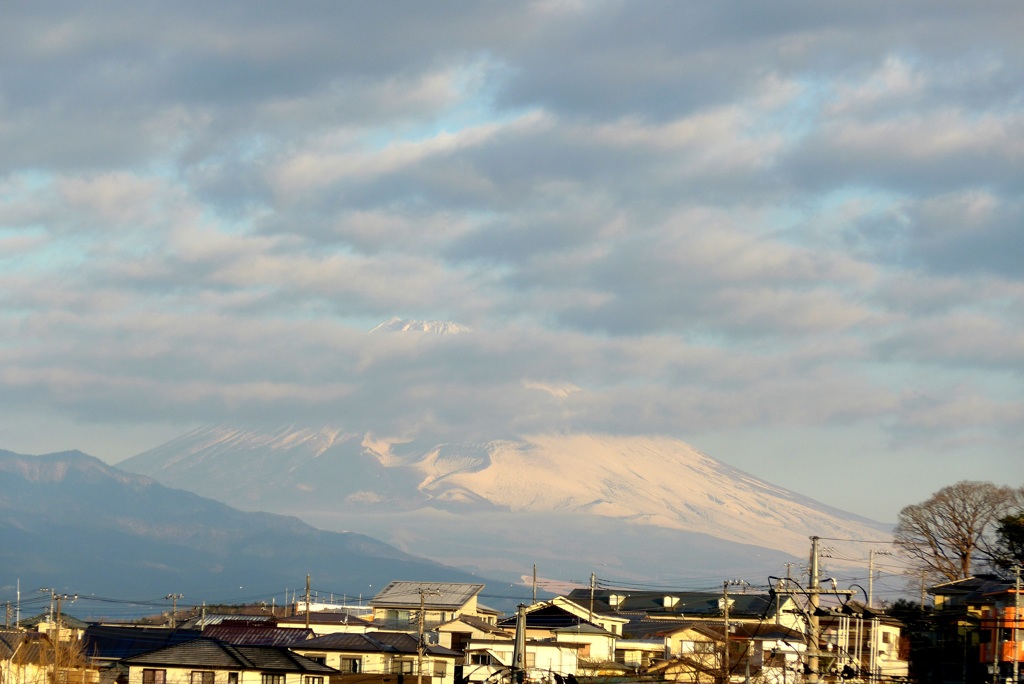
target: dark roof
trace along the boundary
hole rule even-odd
[[[1013,583],[996,575],[988,574],[981,574],[953,581],[945,582],[932,587],[928,590],[932,595],[947,597],[951,606],[962,606],[968,604],[986,604],[994,602],[993,594],[1003,593],[1012,587]]]
[[[299,655],[286,648],[277,646],[237,646],[206,638],[202,638],[127,658],[124,662],[131,665],[157,665],[235,670],[251,670],[256,669],[267,671],[336,674],[336,670]]]
[[[422,599],[423,605],[427,608],[435,610],[454,610],[462,607],[484,588],[483,584],[431,582],[393,581],[369,601],[370,606],[381,607],[419,608]]]
[[[600,590],[594,592],[594,612],[605,614],[640,612],[648,614],[666,614],[686,616],[700,616],[719,615],[722,611],[719,604],[724,595],[720,592],[629,591],[623,590]],[[730,592],[730,613],[736,617],[760,617],[770,612],[777,599],[770,594]],[[590,606],[590,589],[573,589],[566,598],[581,606]],[[613,607],[610,600],[613,595],[619,597],[619,602]],[[666,597],[672,600],[670,607],[665,606]]]
[[[371,632],[362,634],[341,633],[325,635],[294,644],[291,647],[306,650],[408,654],[417,654],[418,638],[410,633],[392,632]],[[427,644],[425,652],[432,655],[458,657],[461,653],[437,645]]]
[[[461,615],[458,617],[445,623],[441,626],[451,625],[458,623],[463,623],[480,631],[487,633],[505,633],[505,630],[487,621],[476,616],[466,615]]]
[[[34,627],[40,624],[50,624],[56,621],[56,617],[49,614],[49,612],[45,612],[38,615],[21,620],[20,626],[25,627]],[[61,614],[60,621],[62,628],[75,629],[84,629],[90,624],[70,615],[65,614]]]
[[[342,611],[313,611],[309,613],[308,621],[310,625],[349,625],[364,626],[371,625],[372,622],[353,614]],[[307,616],[303,613],[285,618],[278,618],[278,624],[305,624],[307,620]]]
[[[559,606],[549,604],[526,612],[526,627],[532,629],[553,629],[569,627],[574,627],[585,624],[591,624],[587,620],[572,613]],[[497,622],[500,627],[515,628],[518,617],[514,615]]]
[[[269,615],[261,614],[256,615],[238,614],[222,614],[208,613],[194,616],[181,623],[181,627],[197,629],[227,622],[234,622],[276,624],[277,618]]]
[[[11,661],[22,663],[43,663],[48,662],[47,657],[53,651],[49,647],[49,639],[45,634],[34,632],[28,632],[17,630],[0,630],[0,660]]]
[[[117,660],[199,638],[201,633],[195,630],[158,627],[92,625],[87,628],[83,637],[84,652],[91,658]]]
[[[313,629],[280,627],[269,625],[262,625],[241,623],[224,622],[208,627],[202,632],[202,636],[235,645],[285,646],[308,639],[314,635]]]
[[[18,649],[18,648],[25,640],[27,633],[22,631],[8,630],[0,630],[0,659],[5,660],[9,659]]]

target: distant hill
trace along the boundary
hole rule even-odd
[[[0,449],[0,525],[4,531],[0,547],[0,585],[8,595],[18,579],[23,587],[53,587],[56,591],[128,599],[151,599],[172,592],[186,594],[189,603],[231,601],[240,597],[283,595],[286,588],[303,588],[307,572],[320,592],[368,598],[391,580],[404,579],[485,583],[494,600],[483,599],[490,605],[500,604],[499,592],[524,594],[521,587],[512,592],[495,582],[409,554],[362,534],[329,532],[313,528],[294,517],[241,511],[189,492],[169,488],[145,476],[130,474],[77,451],[29,457]],[[281,488],[277,495],[286,499],[297,494]]]
[[[766,575],[807,556],[810,535],[846,539],[879,539],[890,527],[843,511],[756,478],[719,461],[676,439],[582,434],[528,437],[472,443],[390,440],[354,430],[287,426],[274,430],[244,430],[229,426],[212,426],[198,430],[122,462],[120,466],[246,509],[292,514],[323,529],[351,529],[373,535],[412,553],[505,579],[526,575],[535,561],[544,577],[584,580],[591,571],[646,581],[662,578]]]

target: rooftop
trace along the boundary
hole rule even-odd
[[[422,603],[425,608],[435,610],[455,610],[462,607],[473,598],[484,588],[484,584],[432,582],[392,581],[368,602],[373,607],[418,609]]]

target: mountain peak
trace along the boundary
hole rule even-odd
[[[393,317],[371,329],[370,333],[392,332],[399,333],[425,333],[437,335],[447,335],[458,334],[472,331],[469,327],[450,321],[404,319],[397,317]]]
[[[475,442],[388,439],[355,430],[325,429],[319,440],[293,426],[283,431],[224,431],[237,437],[212,443],[202,435],[183,438],[122,462],[122,467],[159,478],[166,484],[217,498],[235,506],[296,516],[327,529],[359,529],[411,552],[490,572],[512,572],[524,557],[534,556],[569,576],[599,562],[637,573],[678,571],[678,549],[684,547],[693,571],[701,574],[759,560],[775,562],[804,555],[808,537],[816,535],[847,539],[873,539],[886,532],[886,526],[833,508],[747,474],[670,437],[593,434],[530,435]]]

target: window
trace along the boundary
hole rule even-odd
[[[285,684],[285,676],[282,674],[275,674],[263,673],[261,676],[261,684]]]
[[[142,674],[143,676],[143,684],[166,684],[166,670],[148,669],[144,669]]]
[[[239,673],[235,672],[229,672],[227,675],[228,684],[238,684],[239,680]]]
[[[348,673],[359,673],[362,671],[361,664],[361,658],[355,657],[342,657],[340,663],[340,671]]]
[[[396,664],[398,667],[398,672],[404,674],[413,674],[414,672],[415,661],[411,660],[401,660]]]
[[[192,671],[190,674],[190,684],[214,684],[215,678],[215,673],[212,671]]]
[[[524,667],[527,669],[532,669],[536,667],[536,653],[529,651],[525,653],[525,660]]]
[[[304,676],[304,684],[324,684],[324,677],[320,676]]]
[[[488,654],[484,653],[472,653],[471,656],[471,665],[490,665],[490,660]]]
[[[305,657],[309,659],[322,665],[326,665],[326,654],[305,654]]]
[[[446,664],[444,661],[436,660],[433,663],[433,677],[444,678],[446,675]]]

